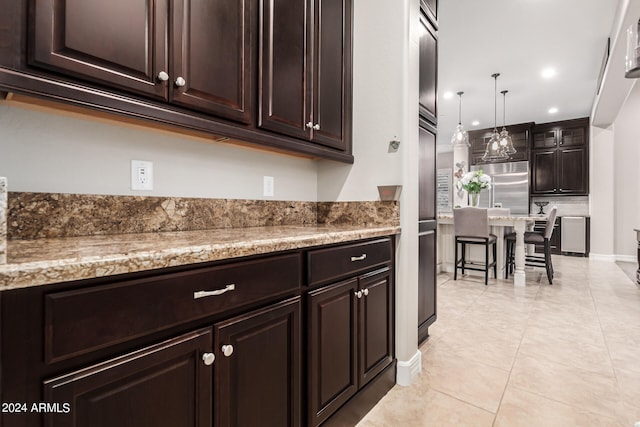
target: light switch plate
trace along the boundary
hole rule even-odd
[[[143,190],[148,191],[153,190],[153,164],[151,161],[131,160],[131,190]]]

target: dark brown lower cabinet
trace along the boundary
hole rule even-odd
[[[428,327],[436,321],[436,276],[435,272],[436,254],[436,230],[427,230],[419,232],[418,281],[418,342],[420,343],[428,338]]]
[[[325,421],[373,378],[393,362],[393,293],[390,267],[380,270],[318,289],[309,293],[308,303],[309,323],[308,354],[309,378],[308,394],[309,404],[308,425],[317,426]]]
[[[44,400],[61,406],[62,413],[55,412],[45,413],[45,425],[52,427],[74,427],[78,426],[105,427],[119,426],[202,427],[211,425],[212,366],[206,366],[201,357],[212,349],[212,335],[209,327],[82,369],[51,379],[44,382]]]
[[[230,261],[57,284],[0,292],[0,395],[3,403],[27,403],[29,412],[0,412],[1,427],[211,427],[297,427],[311,425],[354,425],[395,383],[394,339],[393,240],[387,237],[357,242]],[[31,404],[40,402],[48,406],[40,413],[31,411]],[[302,324],[307,329],[306,348],[302,342]],[[329,275],[317,264],[334,267]],[[301,286],[306,276],[310,292]]]
[[[69,415],[51,414],[46,415],[46,425],[58,427],[107,427],[116,426],[203,427],[210,426],[213,417],[216,426],[255,426],[292,427],[300,425],[300,391],[301,385],[300,342],[300,297],[214,324],[215,337],[213,341],[210,327],[202,329],[44,382],[45,402],[69,403]]]
[[[216,426],[243,426],[247,427],[260,426],[289,427],[300,426],[301,383],[300,297],[270,307],[231,319],[215,325],[215,338],[216,346],[214,408]]]

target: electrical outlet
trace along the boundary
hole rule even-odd
[[[131,160],[131,190],[153,190],[153,164],[151,161]]]
[[[270,176],[264,176],[263,179],[263,195],[266,197],[273,197],[275,189],[274,188],[274,177]]]

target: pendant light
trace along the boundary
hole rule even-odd
[[[517,151],[513,145],[512,139],[506,129],[506,95],[508,92],[508,90],[504,90],[500,92],[503,94],[503,127],[500,133],[500,145],[503,150],[505,154],[510,155],[515,154]]]
[[[461,121],[461,99],[464,92],[456,92],[459,97],[459,122],[453,135],[451,139],[451,143],[454,147],[457,146],[465,146],[470,147],[470,144],[467,131],[464,130]]]
[[[508,159],[508,155],[505,153],[500,144],[500,136],[497,130],[497,77],[501,74],[495,73],[490,77],[494,78],[495,85],[494,96],[494,129],[488,142],[483,156],[482,160],[487,162],[503,160]]]

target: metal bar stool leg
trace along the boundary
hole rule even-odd
[[[458,242],[456,238],[455,240],[455,244],[454,267],[454,280],[457,280],[458,262]]]
[[[489,285],[488,284],[489,268],[489,244],[485,245],[485,286]]]
[[[461,243],[462,253],[462,273],[464,276],[465,272],[465,268],[466,254],[466,245],[465,243]]]
[[[494,278],[497,279],[497,242],[494,242],[493,245],[493,264],[494,264],[493,268],[494,274]]]

